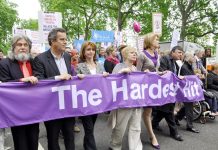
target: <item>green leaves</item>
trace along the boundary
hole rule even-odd
[[[15,9],[13,9],[17,6],[15,4],[7,2],[6,0],[0,0],[0,47],[6,54],[6,52],[9,48],[9,40],[12,30],[12,28],[14,24],[18,19],[17,17],[17,13]]]
[[[140,22],[142,27],[141,33],[142,35],[152,31],[152,12],[161,12],[163,15],[163,29],[162,33],[161,41],[170,41],[172,32],[174,28],[181,29],[181,40],[187,40],[191,42],[196,42],[201,43],[204,38],[208,39],[209,35],[213,34],[215,38],[217,37],[218,27],[218,4],[217,0],[147,0],[77,0],[40,0],[41,5],[45,11],[54,11],[61,12],[63,16],[63,27],[67,30],[70,37],[74,39],[79,37],[79,35],[85,35],[85,39],[89,39],[90,35],[92,29],[99,30],[104,30],[108,26],[115,30],[122,30],[126,28],[131,28],[133,20],[136,20]]]
[[[34,30],[38,30],[38,20],[36,19],[30,19],[28,20],[21,20],[20,23],[21,28],[26,29]]]
[[[171,17],[173,18],[172,21],[175,21],[170,25],[172,29],[176,22],[177,24],[179,21],[179,25],[178,28],[181,28],[181,39],[199,43],[199,44],[206,45],[205,40],[209,39],[209,36],[213,34],[213,35],[217,35],[218,33],[218,2],[215,0],[177,0],[177,3],[174,3],[172,7],[176,9],[173,10],[174,12]]]

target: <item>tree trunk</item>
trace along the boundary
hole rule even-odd
[[[85,33],[84,40],[88,40],[88,36],[89,30],[88,24],[86,22]]]
[[[121,0],[118,0],[118,16],[117,20],[118,26],[118,31],[121,31],[122,29],[122,14],[121,10],[122,6]]]
[[[182,21],[181,32],[181,37],[180,35],[181,40],[183,40],[184,42],[186,35],[185,31],[186,29],[186,21],[184,17],[182,17]]]

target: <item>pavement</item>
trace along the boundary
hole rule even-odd
[[[200,130],[200,134],[192,133],[186,130],[186,124],[185,120],[181,121],[181,126],[178,127],[179,132],[182,136],[184,140],[183,142],[176,141],[169,136],[169,129],[164,119],[160,123],[160,127],[164,130],[161,132],[155,132],[156,135],[161,148],[161,150],[218,150],[218,117],[214,120],[207,119],[206,124],[202,124],[198,122],[194,123],[195,128]],[[107,150],[109,146],[110,137],[111,133],[111,129],[107,125],[107,120],[108,114],[99,114],[95,127],[95,133],[96,143],[99,150]],[[39,150],[47,150],[47,145],[46,132],[44,124],[40,124]],[[78,126],[81,128],[81,132],[75,134],[75,140],[76,150],[83,150],[83,145],[82,147],[84,133],[83,128],[81,122],[78,122]],[[143,145],[143,150],[153,150],[149,142],[149,138],[146,132],[146,129],[142,121],[142,127],[141,138]],[[11,136],[10,129],[6,129],[6,134],[5,145],[8,150],[14,150],[13,145],[12,137]],[[123,141],[123,150],[128,150],[128,137],[126,132]],[[65,150],[64,146],[64,142],[61,137],[59,140],[61,150]],[[73,126],[72,129],[73,131]]]

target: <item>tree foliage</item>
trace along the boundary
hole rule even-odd
[[[147,33],[152,32],[152,13],[162,13],[162,32],[161,39],[159,40],[163,41],[170,40],[170,35],[171,29],[169,28],[167,20],[168,20],[169,14],[169,7],[171,3],[171,0],[165,0],[161,1],[157,0],[148,0],[144,2],[140,5],[140,6],[137,12],[133,18],[135,18],[141,23],[142,27],[142,29],[141,34],[143,35]]]
[[[20,27],[24,29],[37,30],[38,30],[38,20],[36,19],[30,19],[26,20],[20,20]]]
[[[218,34],[218,2],[215,0],[177,0],[172,3],[171,11],[172,17],[172,25],[177,28],[181,28],[181,39],[196,42],[200,42],[199,40],[203,38],[208,38],[208,35],[212,34],[217,36]]]
[[[17,20],[17,13],[15,9],[16,5],[5,0],[0,0],[0,47],[5,53],[8,50],[9,46],[9,34],[10,36],[12,32],[12,28],[14,24]]]
[[[97,0],[40,0],[42,8],[46,11],[57,11],[62,13],[63,17],[63,27],[67,30],[70,37],[75,38],[79,38],[79,35],[83,34],[85,35],[85,39],[89,39],[90,35],[92,29],[99,30],[103,30],[109,27],[114,30],[122,31],[122,30],[127,28],[131,28],[133,20],[136,20],[140,22],[142,26],[141,34],[145,34],[152,31],[152,12],[160,12],[163,14],[163,18],[162,35],[161,40],[170,40],[173,29],[181,29],[181,40],[187,40],[193,42],[199,42],[199,39],[205,39],[209,37],[208,35],[213,34],[216,40],[218,36],[218,2],[215,0],[174,0],[176,1],[168,0],[103,0],[105,1]]]
[[[85,39],[88,39],[90,36],[90,30],[94,29],[101,30],[105,29],[106,24],[106,20],[105,13],[100,8],[95,5],[95,0],[40,0],[42,8],[46,11],[57,11],[62,13],[63,17],[63,26],[67,31],[70,36],[74,38],[79,38],[79,35],[83,34],[85,35]]]
[[[108,14],[109,17],[117,22],[117,29],[118,31],[122,31],[122,30],[127,24],[128,20],[134,16],[138,11],[139,7],[144,4],[144,1],[142,0],[106,0],[102,1],[98,1],[97,0],[96,5],[100,7],[104,10],[107,10]]]

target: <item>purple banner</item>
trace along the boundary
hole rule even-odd
[[[119,108],[154,106],[159,106],[168,103],[173,103],[177,101],[186,102],[192,102],[202,100],[204,99],[202,88],[201,88],[199,79],[195,76],[188,76],[183,80],[178,79],[174,74],[170,72],[162,76],[160,76],[154,73],[149,73],[136,72],[128,74],[123,74],[109,75],[107,78],[100,75],[88,76],[81,80],[76,77],[69,81],[64,81],[44,80],[35,85],[28,83],[15,82],[1,83],[0,86],[0,128],[3,128],[12,126],[28,124],[61,118],[76,116],[90,115],[91,114],[100,113]]]

